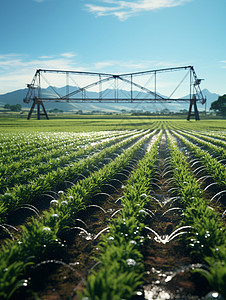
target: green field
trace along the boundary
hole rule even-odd
[[[2,132],[18,131],[29,130],[27,131],[60,132],[84,132],[104,130],[111,130],[132,129],[137,128],[141,129],[145,128],[149,128],[156,122],[160,122],[164,124],[173,123],[177,124],[185,128],[193,130],[226,130],[226,120],[220,120],[208,119],[197,121],[193,120],[188,122],[188,121],[180,119],[173,119],[138,116],[123,115],[111,116],[100,116],[80,116],[79,117],[71,116],[71,118],[61,118],[46,120],[27,120],[23,118],[5,117],[4,116],[0,117],[0,126]]]
[[[0,147],[1,151],[0,164],[0,299],[46,299],[96,300],[179,299],[208,299],[206,295],[212,295],[212,299],[226,297],[225,281],[226,275],[226,228],[225,224],[226,208],[226,120],[207,119],[199,121],[125,115],[103,116],[94,115],[65,118],[53,118],[49,120],[27,120],[23,118],[0,117]]]

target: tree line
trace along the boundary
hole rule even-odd
[[[218,100],[217,100],[211,103],[211,105],[210,110],[214,110],[215,111],[217,115],[226,116],[226,94],[222,95],[224,96],[220,96],[219,95]]]
[[[8,104],[5,104],[3,108],[7,110],[14,111],[14,112],[18,112],[22,110],[22,106],[19,104],[12,105]]]

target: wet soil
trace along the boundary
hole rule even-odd
[[[196,273],[192,273],[191,269],[198,265],[196,261],[189,254],[186,248],[186,244],[180,239],[178,237],[164,244],[157,242],[152,233],[148,233],[149,239],[144,248],[145,268],[146,272],[144,290],[145,299],[202,299],[210,289],[207,280]],[[175,207],[180,207],[180,203],[176,200],[171,207],[169,204],[170,202],[164,205],[164,201],[173,196],[170,191],[173,187],[168,183],[171,175],[169,171],[167,176],[166,169],[167,158],[169,155],[167,148],[167,142],[164,136],[159,147],[158,168],[159,173],[158,180],[159,189],[156,185],[153,185],[153,197],[162,203],[162,207],[157,203],[151,202],[149,208],[150,210],[156,209],[155,216],[150,222],[149,226],[154,230],[162,237],[169,236],[176,228],[180,221],[180,210],[173,210],[166,213],[167,209]]]
[[[97,257],[98,249],[97,247],[99,239],[94,240],[95,236],[109,225],[109,220],[113,212],[122,207],[121,205],[113,202],[120,196],[120,189],[117,190],[117,195],[112,194],[110,198],[105,195],[95,197],[95,204],[104,209],[106,213],[97,207],[91,207],[79,214],[78,219],[81,219],[84,223],[78,221],[75,227],[80,227],[85,229],[88,233],[88,235],[81,230],[71,230],[66,234],[65,234],[63,242],[65,246],[65,250],[62,257],[59,261],[57,260],[43,262],[41,265],[35,268],[32,277],[29,288],[23,291],[21,290],[17,293],[15,295],[14,299],[44,299],[48,300],[57,299],[78,299],[77,293],[82,290],[87,276],[95,266],[96,263],[93,257]]]

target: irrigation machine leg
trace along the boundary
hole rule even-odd
[[[39,103],[41,104],[44,114],[45,115],[47,120],[49,120],[49,118],[44,106],[43,102]]]
[[[194,111],[195,119],[196,121],[200,120],[199,114],[197,106],[196,100],[190,100],[189,112],[188,113],[187,119],[189,122],[192,114],[192,107],[194,104]]]
[[[40,120],[40,116],[43,115],[45,116],[48,121],[49,119],[49,118],[46,110],[44,106],[43,102],[36,99],[35,100],[34,98],[33,103],[28,115],[27,120],[31,120],[30,119],[35,107],[36,104],[37,106],[37,119]],[[40,108],[42,107],[43,113],[42,115],[40,109]]]
[[[34,109],[35,105],[36,105],[36,101],[34,100],[33,99],[33,103],[30,110],[28,115],[27,120],[30,120],[30,118]]]

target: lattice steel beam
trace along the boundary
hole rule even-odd
[[[192,107],[194,106],[195,112],[195,119],[199,121],[199,117],[196,103],[198,102],[205,103],[206,100],[203,95],[199,85],[201,81],[197,76],[193,67],[194,66],[185,66],[183,67],[179,67],[159,69],[146,71],[122,74],[118,75],[106,73],[102,73],[79,71],[53,70],[39,69],[36,71],[31,83],[27,85],[28,89],[24,102],[28,103],[32,101],[34,102],[29,113],[28,118],[29,120],[36,104],[38,108],[38,120],[40,117],[40,108],[41,106],[47,119],[48,117],[43,102],[47,101],[51,102],[56,101],[69,101],[86,103],[89,102],[103,102],[110,103],[114,102],[121,103],[139,103],[143,102],[148,103],[165,103],[186,102],[190,102],[188,117],[188,121],[191,116]],[[188,70],[190,77],[189,85],[190,95],[188,99],[181,98],[172,98],[173,95],[181,85],[187,75],[180,81],[169,96],[162,96],[157,90],[157,74],[161,73],[177,71],[181,71],[182,70]],[[59,94],[55,87],[51,86],[51,85],[44,75],[48,73],[53,74],[61,74],[65,75],[66,81],[66,92],[63,96]],[[88,82],[81,87],[74,87],[74,91],[69,91],[69,75],[77,75],[81,77],[83,76],[94,77],[95,81],[88,84]],[[153,90],[142,85],[134,81],[137,77],[149,75],[150,74],[154,77],[154,85]],[[102,85],[112,81],[114,85],[114,97],[106,97],[103,92]],[[128,97],[124,97],[120,96],[119,81],[128,84]],[[86,98],[85,94],[90,89],[96,86],[99,86],[99,91],[96,97]],[[49,88],[53,91],[53,95],[47,97],[43,92],[42,81],[49,85]],[[139,98],[135,97],[135,90],[132,88],[136,88],[140,90],[139,94],[144,95]]]

